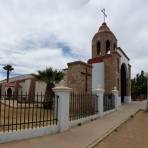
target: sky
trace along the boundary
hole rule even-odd
[[[147,36],[148,32],[148,17],[147,13],[148,9],[148,0],[126,0],[122,1],[116,0],[108,1],[110,0],[0,0],[0,80],[4,78],[6,74],[2,67],[7,64],[13,64],[14,70],[11,74],[11,76],[32,73],[36,72],[38,70],[42,70],[50,66],[55,68],[62,69],[67,67],[67,63],[77,60],[87,61],[91,56],[91,42],[94,35],[98,30],[103,21],[103,16],[101,13],[101,9],[106,8],[107,17],[107,23],[112,32],[114,33],[118,40],[118,44],[126,53],[131,58],[132,72],[132,77],[143,70],[148,72],[148,40]]]

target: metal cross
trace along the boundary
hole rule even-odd
[[[91,76],[91,74],[89,74],[87,69],[86,67],[85,72],[81,72],[81,75],[82,73],[85,77],[85,89],[86,93],[87,91],[88,85],[87,87],[88,83],[88,76]]]
[[[107,15],[105,11],[105,8],[104,8],[100,11],[103,13],[104,17],[104,23],[105,21],[105,17],[106,19]]]

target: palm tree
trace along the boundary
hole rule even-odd
[[[15,69],[11,66],[13,65],[7,64],[9,65],[6,65],[2,68],[7,71],[7,84],[9,81],[10,72],[14,70]]]
[[[51,68],[46,68],[45,70],[41,71],[39,69],[38,74],[32,74],[36,80],[44,82],[47,84],[45,93],[44,104],[44,108],[48,109],[50,108],[51,110],[52,106],[52,99],[54,95],[54,91],[53,93],[52,89],[55,85],[55,84],[60,82],[63,78],[64,77],[64,73],[62,71],[54,70],[54,69],[50,67]]]

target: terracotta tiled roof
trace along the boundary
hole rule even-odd
[[[88,64],[98,63],[103,62],[103,59],[108,58],[112,57],[110,56],[112,55],[106,55],[102,56],[91,59],[88,60]]]

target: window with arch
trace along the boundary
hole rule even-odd
[[[97,55],[100,55],[101,53],[101,44],[99,40],[97,43]]]
[[[110,54],[110,41],[108,39],[106,42],[106,53],[109,54]]]

